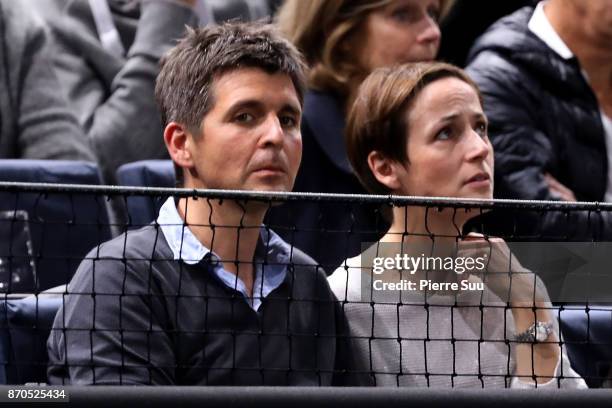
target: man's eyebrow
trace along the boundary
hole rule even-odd
[[[298,115],[298,116],[302,114],[302,110],[299,106],[292,103],[285,103],[281,109],[281,112],[287,112],[294,115]]]
[[[264,109],[264,104],[260,101],[256,99],[247,99],[245,100],[238,101],[231,105],[228,111],[231,114],[242,109]],[[302,109],[297,104],[289,102],[285,102],[280,111],[285,112],[296,115],[301,115]]]
[[[259,101],[255,99],[247,99],[245,100],[240,100],[231,105],[229,109],[227,110],[230,112],[234,112],[241,109],[255,109],[262,108],[263,104]]]

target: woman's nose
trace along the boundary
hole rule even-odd
[[[470,134],[468,146],[467,155],[468,160],[475,160],[477,159],[482,160],[488,157],[489,154],[491,154],[491,146],[487,138],[472,130]]]
[[[421,29],[420,33],[418,37],[418,41],[422,43],[439,43],[441,36],[441,32],[437,21],[430,16],[426,16],[423,21],[423,25]]]

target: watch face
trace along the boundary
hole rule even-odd
[[[536,334],[535,332],[535,337],[537,341],[542,342],[546,340],[548,338],[549,334],[547,329],[545,325],[538,323],[535,328]]]

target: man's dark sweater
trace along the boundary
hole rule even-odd
[[[49,383],[95,384],[218,385],[331,385],[336,359],[337,306],[324,274],[309,257],[294,248],[284,282],[266,296],[256,312],[240,293],[224,285],[209,269],[212,261],[209,255],[193,266],[173,259],[173,254],[160,228],[151,225],[138,230],[129,232],[93,250],[82,263],[69,286],[69,293],[55,320],[49,342]]]

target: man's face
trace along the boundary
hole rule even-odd
[[[200,127],[200,134],[188,138],[187,145],[195,163],[186,182],[197,188],[273,191],[291,191],[301,161],[302,143],[300,130],[301,108],[296,90],[290,77],[283,73],[269,74],[257,68],[245,68],[222,74],[213,81],[212,91],[214,107],[205,115]]]
[[[572,0],[572,3],[575,8],[575,12],[581,14],[585,18],[586,22],[584,29],[590,31],[594,38],[600,39],[602,43],[611,46],[612,42],[612,0]]]

